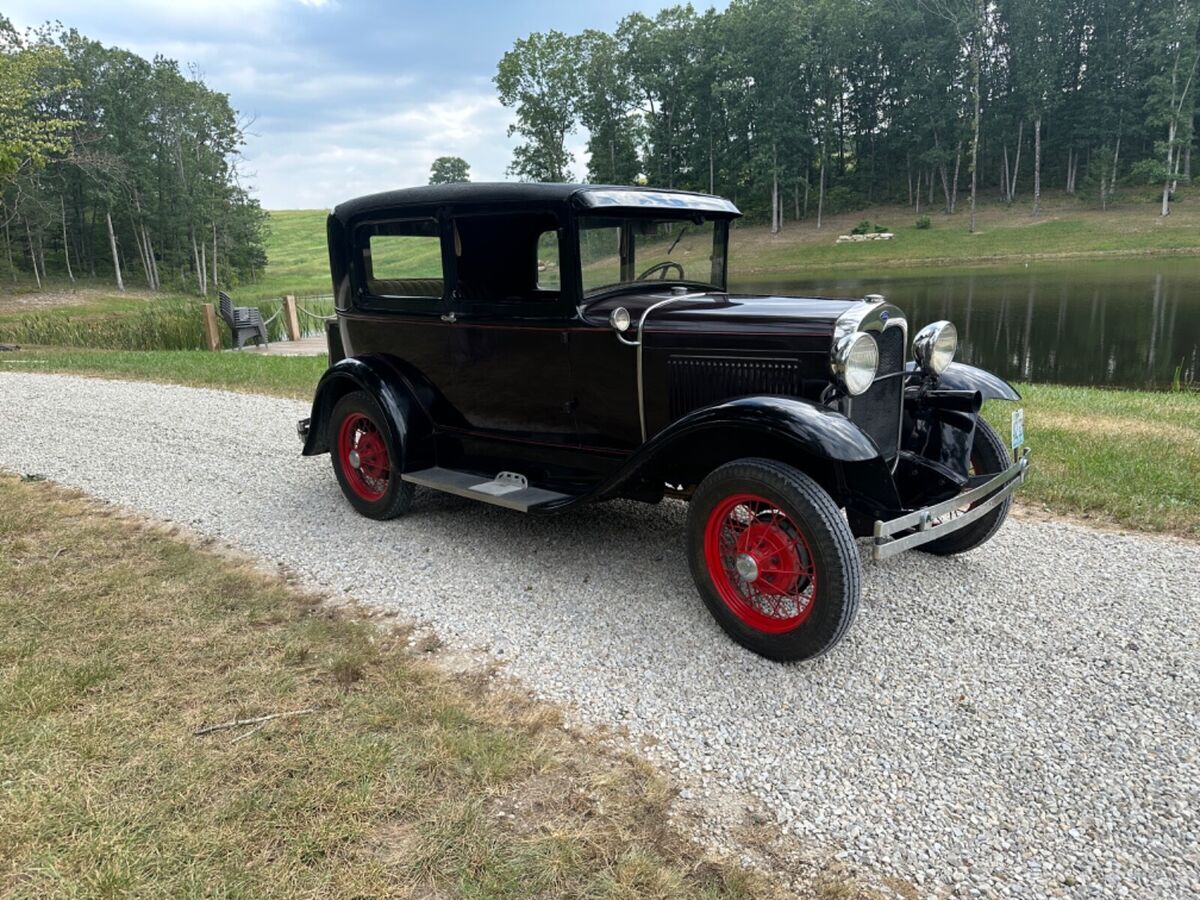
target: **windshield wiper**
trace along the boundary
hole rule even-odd
[[[685,226],[668,250],[666,256],[669,258],[671,254],[682,238],[688,232],[689,228]]]

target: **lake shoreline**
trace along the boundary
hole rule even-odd
[[[1013,255],[980,256],[968,261],[954,257],[917,258],[871,261],[870,267],[889,270],[911,270],[917,272],[931,268],[943,274],[952,274],[958,271],[976,271],[994,268],[1000,269],[1038,262],[1051,263],[1068,262],[1073,260],[1090,261],[1105,261],[1109,260],[1200,257],[1200,246],[1192,248],[1167,248],[1136,250],[1105,250]],[[861,271],[865,263],[859,259],[847,261],[818,268],[803,265],[801,261],[781,268],[742,267],[736,275],[731,276],[731,283],[746,282],[754,283],[755,279],[742,276],[748,275],[787,279],[812,279],[828,274],[843,274],[848,271]]]

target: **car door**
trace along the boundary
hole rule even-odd
[[[558,222],[553,213],[529,211],[453,215],[450,228],[454,263],[453,317],[441,324],[446,355],[439,379],[440,390],[460,421],[440,423],[445,427],[490,444],[574,446],[576,439],[567,334],[570,313],[558,285]]]

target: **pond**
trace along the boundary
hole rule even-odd
[[[879,292],[908,313],[911,332],[935,319],[950,319],[959,328],[960,360],[989,369],[1014,381],[1168,389],[1177,378],[1185,385],[1200,383],[1200,258],[1160,258],[1028,264],[1024,266],[941,270],[879,270],[875,272],[834,273],[826,277],[732,280],[731,289],[805,295],[854,296]]]

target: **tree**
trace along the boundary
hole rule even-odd
[[[53,159],[66,153],[70,146],[71,134],[77,123],[58,113],[53,104],[54,96],[70,86],[56,79],[61,67],[61,55],[57,48],[34,44],[30,46],[23,41],[6,18],[0,15],[0,184],[10,182],[20,173],[31,173],[42,169]]]
[[[1166,217],[1170,212],[1170,200],[1180,178],[1185,146],[1190,146],[1193,138],[1193,124],[1196,105],[1192,97],[1200,61],[1200,4],[1195,0],[1159,0],[1153,18],[1153,29],[1147,50],[1155,64],[1153,73],[1149,79],[1150,93],[1147,125],[1167,130],[1167,139],[1154,144],[1161,159],[1165,155],[1165,163],[1160,174],[1163,185],[1161,201],[1161,216]]]
[[[227,96],[209,89],[194,72],[183,72],[176,62],[160,57],[150,61],[124,50],[104,46],[62,26],[46,26],[18,40],[7,25],[0,26],[0,134],[7,133],[22,106],[24,121],[0,153],[11,164],[0,177],[0,195],[10,256],[14,234],[26,244],[29,271],[40,284],[53,266],[67,276],[111,277],[120,288],[141,278],[149,289],[194,287],[198,294],[251,277],[265,265],[265,214],[241,183],[238,167],[243,127]]]
[[[452,156],[441,156],[434,160],[431,169],[429,184],[444,184],[470,182],[469,171],[469,165],[462,157]]]
[[[569,181],[572,177],[569,168],[574,156],[565,147],[566,136],[574,131],[582,85],[579,69],[581,50],[579,39],[553,30],[544,34],[536,33],[517,41],[501,60],[494,80],[502,105],[515,108],[516,120],[508,129],[509,136],[519,133],[526,141],[515,148],[509,171],[523,180],[553,182]]]

